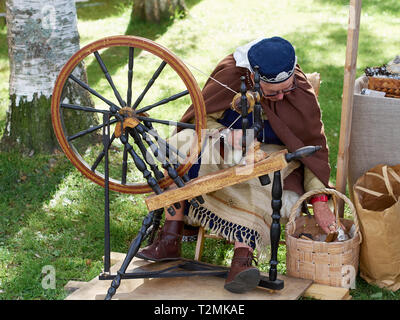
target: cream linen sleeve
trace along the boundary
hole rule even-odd
[[[217,121],[217,120],[221,118],[222,118],[223,114],[226,111],[224,110],[221,111],[209,114],[207,114],[206,119],[207,125],[207,129],[211,129],[209,130],[215,129],[219,129],[224,128],[226,127]]]
[[[325,186],[315,175],[309,168],[305,167],[304,168],[304,188],[306,192],[313,190],[324,188],[325,188]]]

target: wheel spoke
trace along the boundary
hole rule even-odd
[[[136,112],[139,114],[145,112],[146,112],[156,107],[160,106],[180,98],[188,94],[189,92],[190,91],[186,90],[182,92],[171,96],[171,97],[164,99],[156,103],[142,108],[137,110]]]
[[[102,123],[101,125],[95,126],[85,130],[79,132],[71,136],[68,136],[67,139],[69,142],[85,135],[95,131],[104,127],[104,126]],[[119,120],[115,119],[114,119],[109,122],[111,124],[118,122],[117,121]]]
[[[78,110],[82,111],[91,112],[100,113],[104,113],[108,114],[111,112],[108,110],[102,110],[89,107],[79,106],[78,105],[66,104],[62,103],[60,106],[63,108],[68,109]]]
[[[130,108],[131,107],[132,99],[132,81],[133,75],[134,57],[134,47],[130,47],[129,50],[129,54],[128,73],[128,80],[127,99],[127,104]]]
[[[126,105],[115,86],[115,85],[110,74],[109,74],[108,70],[98,51],[95,51],[94,54],[104,74],[114,93],[114,94],[118,101],[121,107],[125,107]]]
[[[83,88],[90,92],[90,93],[94,95],[103,101],[111,107],[117,110],[121,109],[120,108],[110,101],[101,95],[96,91],[88,86],[88,85],[71,74],[70,73],[69,78],[74,81],[78,84]]]
[[[162,61],[162,62],[147,84],[145,88],[138,98],[137,99],[132,107],[134,109],[138,108],[137,107],[143,99],[146,94],[148,91],[152,86],[155,81],[161,73],[167,63],[164,61]]]
[[[181,122],[172,121],[168,120],[163,120],[146,117],[140,116],[136,116],[137,118],[138,119],[142,121],[146,121],[158,123],[167,125],[176,126],[183,128],[195,129],[195,125],[193,124]]]
[[[92,171],[95,171],[97,167],[104,157],[105,155],[105,148],[103,148],[102,152],[99,154],[91,168]],[[115,139],[116,138],[114,132],[112,136],[110,139],[108,146],[108,148],[110,147]]]

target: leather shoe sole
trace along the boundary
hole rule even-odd
[[[146,255],[140,252],[139,252],[134,256],[136,257],[147,260],[152,261],[158,262],[165,261],[178,260],[182,258],[180,257],[169,257],[161,258],[157,259]]]
[[[258,286],[260,279],[260,273],[258,269],[256,268],[250,268],[248,269],[238,273],[231,282],[225,284],[224,287],[227,290],[233,293],[243,293],[254,289]]]

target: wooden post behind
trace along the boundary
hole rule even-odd
[[[356,68],[360,20],[361,6],[362,0],[350,0],[349,20],[346,53],[345,67],[344,72],[343,95],[342,100],[341,123],[340,132],[339,147],[337,163],[336,190],[346,195],[346,186],[348,166],[348,153],[350,141],[352,115],[354,87],[356,74]],[[344,202],[339,200],[338,207],[340,217],[343,217],[344,213]]]
[[[204,228],[200,226],[199,228],[196,245],[195,254],[194,260],[199,261],[201,259],[203,251],[205,234],[205,230]]]

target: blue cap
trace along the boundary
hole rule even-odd
[[[288,79],[294,72],[296,61],[295,51],[290,42],[280,37],[273,37],[264,39],[258,42],[251,47],[248,52],[248,59],[252,69],[257,65],[259,68],[260,77],[263,81],[271,83],[279,83]]]

